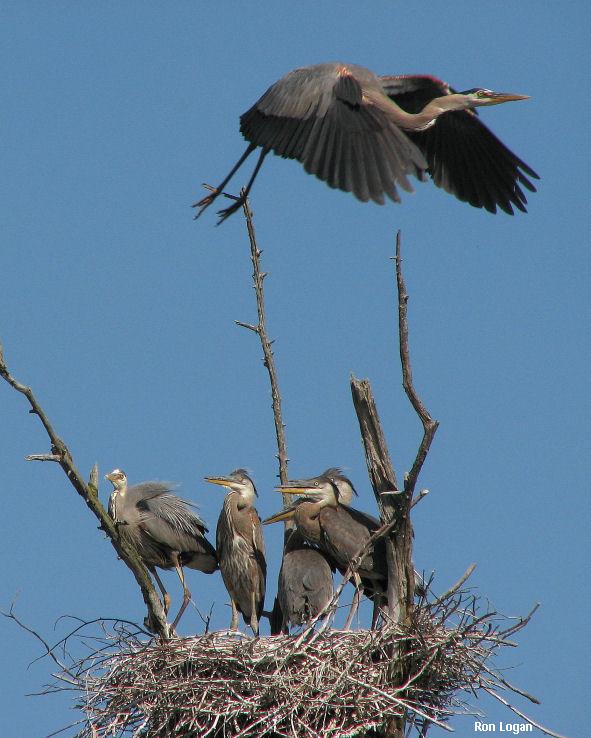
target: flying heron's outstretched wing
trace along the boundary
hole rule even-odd
[[[522,186],[535,193],[536,189],[528,177],[539,179],[537,173],[511,151],[483,124],[473,110],[450,111],[439,116],[434,124],[425,130],[416,132],[407,131],[407,135],[419,148],[427,159],[430,173],[436,185],[475,207],[483,207],[494,214],[498,207],[510,215],[514,213],[513,206],[525,213],[527,201]],[[430,76],[405,76],[381,76],[382,91],[406,112],[418,113],[434,98],[456,92],[442,81]]]
[[[372,72],[361,67],[339,63],[328,63],[294,70],[272,85],[254,105],[240,119],[242,133],[247,140],[267,151],[271,150],[280,156],[299,160],[307,171],[327,183],[330,187],[352,192],[359,199],[384,204],[384,193],[395,201],[400,201],[397,186],[412,192],[408,174],[423,180],[426,162],[420,151],[390,118],[379,100],[383,94],[380,81]]]

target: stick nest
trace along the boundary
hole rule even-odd
[[[478,616],[475,597],[457,593],[444,600],[416,605],[412,620],[404,630],[388,625],[378,630],[341,631],[311,628],[298,636],[250,637],[226,631],[167,641],[146,641],[120,623],[105,634],[102,646],[67,669],[61,676],[71,686],[75,680],[83,696],[78,706],[87,715],[78,737],[137,736],[153,738],[299,736],[330,736],[378,735],[391,720],[403,715],[421,736],[431,722],[446,728],[449,716],[471,712],[465,698],[479,690],[511,688],[489,665],[492,654],[501,647],[513,645],[506,637],[525,625],[529,618],[510,621],[489,611]]]

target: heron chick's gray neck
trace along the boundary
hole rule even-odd
[[[237,499],[237,504],[239,508],[254,506],[255,500],[255,491],[252,485],[246,484],[238,488],[231,489],[229,495],[235,495]]]

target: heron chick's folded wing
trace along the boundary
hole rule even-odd
[[[189,543],[196,538],[203,538],[204,534],[208,529],[195,511],[195,505],[169,492],[170,488],[162,486],[160,489],[154,488],[149,495],[142,498],[136,503],[140,516],[140,523],[143,529],[159,541],[167,545],[174,550],[183,550],[190,551],[194,547]]]

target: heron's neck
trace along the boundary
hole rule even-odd
[[[255,501],[255,497],[254,493],[248,492],[244,492],[240,493],[234,493],[236,497],[236,505],[239,510],[253,506]]]
[[[406,112],[395,103],[388,98],[387,99],[391,106],[389,112],[399,126],[405,130],[418,131],[424,130],[432,126],[440,115],[453,110],[466,109],[464,103],[455,95],[446,95],[432,100],[418,113],[414,114]]]

